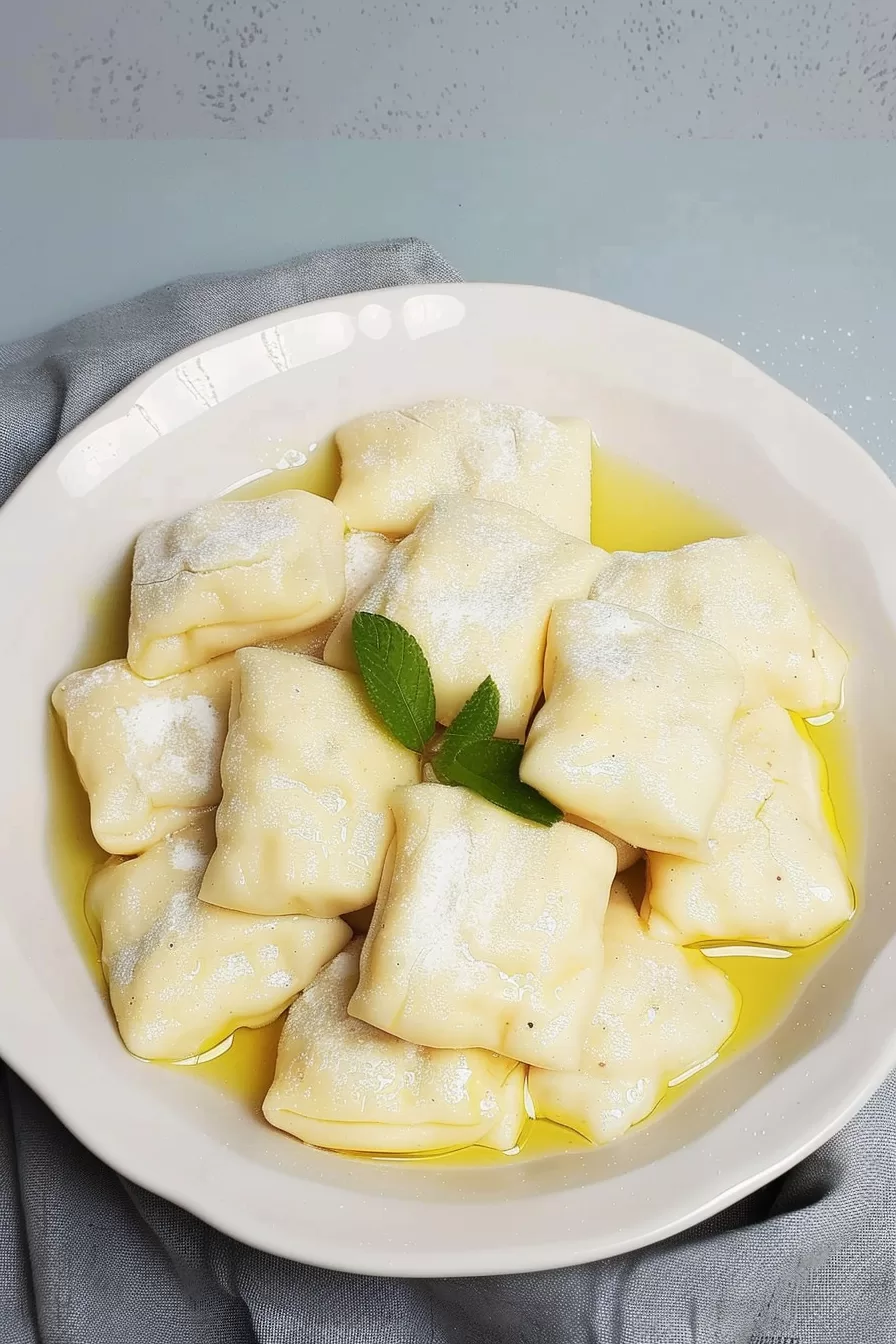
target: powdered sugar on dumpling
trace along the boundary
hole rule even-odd
[[[133,578],[135,584],[167,582],[184,572],[197,574],[238,565],[265,563],[276,553],[279,545],[295,531],[296,521],[286,497],[274,495],[256,500],[216,500],[200,506],[180,518],[150,526],[140,534],[135,548]]]
[[[407,1043],[348,1014],[347,1005],[357,984],[361,942],[357,938],[322,971],[292,1007],[281,1036],[274,1081],[264,1103],[264,1114],[272,1124],[318,1146],[372,1152],[424,1152],[476,1143],[498,1148],[509,1148],[516,1140],[525,1121],[523,1090],[525,1069],[512,1060],[484,1050],[433,1049]]]
[[[361,595],[382,572],[395,543],[379,533],[350,531],[345,537],[345,579],[346,595],[342,608],[333,616],[308,630],[275,642],[272,647],[317,657],[322,657],[327,640],[346,609],[352,609]]]
[[[458,397],[421,403],[402,409],[373,412],[340,427],[335,436],[342,461],[342,482],[335,498],[351,527],[375,529],[397,538],[410,533],[429,504],[439,495],[462,493],[506,503],[527,510],[558,529],[588,541],[590,534],[591,431],[585,420],[551,419],[522,407]]]
[[[128,663],[141,677],[164,677],[194,668],[217,656],[248,644],[274,640],[312,627],[338,612],[345,595],[343,516],[331,501],[295,489],[258,500],[214,500],[175,520],[150,526],[138,537],[134,559],[128,651]]]
[[[238,1025],[260,1026],[276,1017],[351,936],[343,921],[292,916],[265,918],[214,908],[199,900],[199,887],[215,841],[213,817],[207,815],[185,829],[171,835],[135,859],[110,862],[92,877],[85,900],[93,922],[100,930],[103,962],[113,1007],[123,1039],[132,1052],[145,1058],[176,1060],[191,1058],[228,1037]]]
[[[220,800],[220,763],[227,727],[233,672],[232,658],[226,657],[170,679],[147,682],[135,675],[123,659],[68,675],[53,692],[53,703],[62,722],[66,738],[91,804],[91,823],[97,841],[111,853],[140,853],[166,834],[185,825],[199,811],[215,805]]]
[[[541,689],[545,641],[551,606],[562,597],[583,597],[608,558],[603,551],[547,525],[529,512],[505,504],[463,495],[447,495],[434,500],[411,535],[394,548],[379,577],[362,596],[357,609],[381,614],[405,627],[420,643],[433,675],[438,722],[448,724],[484,678],[490,674],[499,688],[501,706],[498,735],[521,738]],[[356,665],[351,640],[351,611],[347,610],[326,645],[324,660],[334,666],[350,668]]]

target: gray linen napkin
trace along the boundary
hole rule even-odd
[[[309,1268],[246,1248],[121,1178],[83,1149],[27,1087],[0,1064],[0,1344],[306,1344],[847,1344],[896,1344],[896,1084],[892,1078],[842,1133],[786,1177],[688,1233],[619,1259],[554,1272],[480,1279],[428,1280],[375,1279]],[[440,256],[421,241],[406,239],[308,255],[258,272],[187,279],[0,350],[0,500],[4,499],[55,440],[146,368],[197,338],[302,301],[406,282],[445,282],[458,278]]]

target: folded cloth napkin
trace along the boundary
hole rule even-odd
[[[885,1344],[896,1339],[896,1127],[892,1078],[842,1133],[783,1178],[684,1235],[614,1260],[546,1273],[476,1279],[432,1280],[379,1279],[314,1269],[244,1247],[118,1176],[84,1149],[14,1074],[0,1075],[0,1344],[246,1344],[757,1344]],[[263,271],[187,279],[0,350],[0,497],[2,501],[55,440],[145,369],[193,341],[248,319],[305,301],[406,282],[448,282],[458,277],[439,255],[421,241],[407,239],[306,255]]]

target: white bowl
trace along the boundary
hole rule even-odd
[[[0,1051],[84,1143],[119,1171],[250,1244],[306,1262],[360,1272],[445,1275],[542,1269],[610,1255],[664,1237],[720,1209],[794,1163],[842,1125],[896,1062],[896,904],[889,899],[889,875],[896,864],[896,830],[888,818],[896,754],[896,731],[886,674],[896,665],[896,491],[872,461],[833,424],[729,350],[686,330],[577,294],[515,286],[452,285],[395,289],[316,303],[262,319],[198,344],[143,376],[56,446],[0,513],[0,625],[6,637],[0,687],[6,718],[0,789],[4,880],[0,897]],[[459,392],[589,418],[603,444],[664,474],[784,547],[820,612],[854,653],[849,682],[867,840],[863,906],[850,931],[770,1038],[713,1075],[649,1126],[613,1146],[500,1167],[452,1168],[363,1162],[311,1149],[265,1126],[239,1100],[126,1055],[59,903],[48,854],[47,694],[82,642],[90,604],[147,522],[179,512],[286,458],[358,412]]]

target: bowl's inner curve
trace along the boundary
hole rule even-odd
[[[592,540],[607,550],[665,550],[712,536],[731,536],[742,529],[686,491],[655,474],[595,448],[592,488],[593,509]],[[841,931],[816,946],[792,951],[730,946],[710,950],[742,994],[743,1004],[737,1029],[708,1068],[716,1070],[763,1037],[786,1016],[807,981],[843,935]],[[56,728],[49,733],[51,799],[50,838],[55,876],[73,933],[103,992],[96,944],[85,920],[83,898],[87,877],[103,856],[90,833],[87,803]],[[260,1103],[272,1078],[280,1020],[263,1029],[237,1031],[228,1050],[190,1068],[191,1081],[224,1089],[260,1117]],[[859,831],[849,727],[843,711],[826,723],[802,726],[822,754],[827,769],[829,821],[841,837],[852,877],[858,861]],[[75,665],[84,667],[125,653],[129,576],[126,556],[118,571],[96,597]],[[577,1134],[542,1120],[529,1123],[517,1148],[507,1155],[482,1148],[466,1148],[455,1153],[412,1159],[415,1164],[487,1165],[512,1163],[589,1146]],[[241,497],[272,493],[280,489],[299,488],[332,497],[338,483],[338,459],[332,439],[318,443],[303,466],[271,471],[232,492]],[[697,1072],[670,1089],[656,1110],[662,1112],[702,1079]]]

